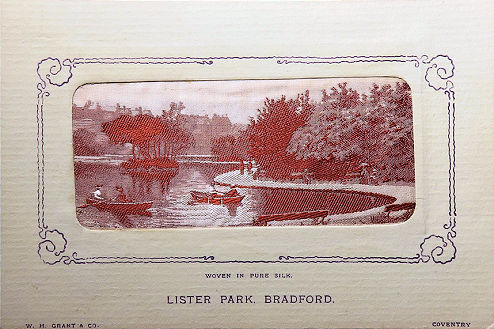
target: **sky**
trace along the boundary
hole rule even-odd
[[[188,114],[210,115],[210,117],[215,113],[219,115],[227,114],[233,123],[247,124],[250,117],[255,117],[258,109],[262,107],[266,97],[275,98],[285,95],[289,98],[296,98],[297,94],[302,93],[309,89],[311,99],[320,101],[322,89],[329,89],[339,83],[347,82],[348,86],[360,92],[367,92],[373,83],[381,84],[393,84],[401,80],[397,78],[377,77],[370,78],[332,78],[310,79],[260,80],[201,81],[116,83],[87,84],[78,88],[74,94],[73,102],[81,107],[89,100],[100,104],[105,110],[114,110],[116,103],[133,108],[140,106],[144,109],[151,110],[153,114],[160,114],[163,109],[168,109],[171,102],[183,102],[185,108],[181,113]]]

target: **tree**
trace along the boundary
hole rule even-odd
[[[250,128],[248,127],[244,130],[240,131],[240,132],[235,141],[234,147],[235,153],[238,159],[241,160],[248,161],[250,160],[249,151],[249,140]]]
[[[363,104],[357,91],[347,87],[347,83],[341,83],[336,87],[332,87],[328,95],[327,90],[322,90],[322,100],[314,106],[306,125],[298,129],[293,135],[287,148],[287,152],[295,155],[297,159],[306,160],[310,165],[310,169],[316,178],[329,179],[340,178],[353,169],[359,161],[356,157],[364,151],[364,145],[354,142],[366,132],[363,126],[357,129],[359,118],[363,109]]]
[[[123,144],[128,143],[132,144],[132,154],[134,160],[141,159],[155,159],[164,157],[166,159],[172,158],[177,155],[180,151],[188,147],[192,142],[192,138],[191,134],[183,129],[175,122],[168,121],[158,117],[154,117],[150,115],[137,115],[135,116],[123,115],[112,121],[102,124],[102,131],[107,134],[111,142],[118,144]]]
[[[322,101],[316,104],[306,125],[298,129],[293,135],[287,148],[288,152],[294,154],[297,159],[313,160],[319,162],[333,163],[346,171],[354,170],[364,163],[368,166],[377,170],[377,174],[381,180],[413,180],[413,145],[411,96],[409,87],[405,82],[396,84],[394,88],[390,85],[373,85],[369,93],[361,95],[356,91],[350,88],[344,83],[332,88],[330,94],[323,90]],[[334,179],[333,175],[326,179]]]
[[[386,85],[379,88],[373,87],[371,91],[371,99],[378,99],[372,103],[376,108],[376,112],[380,113],[384,119],[380,127],[382,133],[380,137],[378,153],[376,164],[378,177],[384,181],[393,180],[414,181],[414,154],[413,131],[413,119],[411,91],[409,85],[405,82],[397,82],[393,89],[390,85]]]
[[[78,129],[73,132],[73,143],[74,155],[79,156],[97,156],[102,154],[103,150],[102,146],[95,141],[96,133],[93,132],[86,129]]]
[[[102,130],[114,144],[120,144],[131,143],[133,159],[141,157],[147,158],[151,158],[150,146],[152,139],[158,135],[163,134],[166,129],[160,120],[148,115],[139,115],[135,116],[123,115],[112,121],[103,123],[102,126]]]
[[[186,108],[182,102],[176,103],[171,101],[169,111],[163,110],[160,119],[167,128],[166,132],[159,136],[159,153],[164,155],[166,157],[172,157],[187,149],[193,144],[194,140],[192,134],[184,128],[185,121],[181,112]]]
[[[222,136],[217,138],[213,138],[212,141],[211,153],[216,156],[222,161],[239,161],[240,159],[236,152],[235,148],[235,144],[236,140],[234,136],[230,135]]]
[[[160,117],[166,121],[172,121],[176,120],[181,116],[181,112],[185,109],[185,105],[181,102],[175,103],[177,102],[171,102],[170,104],[170,108],[168,111],[164,110],[162,112],[162,116]]]
[[[355,153],[359,153],[363,150],[355,143],[355,139],[358,138],[360,131],[356,131],[355,128],[358,124],[359,118],[363,109],[359,94],[353,89],[347,89],[347,84],[343,83],[331,89],[331,93],[327,94],[326,90],[322,90],[322,101],[316,104],[308,120],[307,124],[297,130],[293,135],[287,149],[288,152],[295,154],[298,159],[306,159],[327,160],[334,158],[344,161],[350,160]]]
[[[303,167],[304,162],[297,159],[294,154],[287,153],[286,149],[294,132],[305,124],[312,110],[312,104],[311,104],[308,91],[304,94],[299,94],[297,98],[287,100],[285,94],[278,99],[270,99],[266,98],[263,108],[259,109],[256,119],[252,119],[249,125],[249,154],[258,164],[260,168],[265,171],[266,176],[276,179],[288,178],[292,172],[299,170]]]

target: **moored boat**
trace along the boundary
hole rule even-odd
[[[194,200],[201,203],[207,203],[216,205],[231,204],[239,203],[243,200],[244,196],[239,195],[237,191],[234,189],[226,193],[218,193],[216,192],[212,193],[196,191],[192,191],[190,192]]]

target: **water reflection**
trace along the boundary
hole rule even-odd
[[[103,185],[102,191],[105,198],[110,199],[117,195],[116,185],[122,186],[128,198],[137,202],[154,202],[148,213],[132,214],[121,214],[103,211],[90,207],[78,210],[77,217],[82,225],[91,228],[151,228],[184,227],[235,226],[251,225],[259,215],[326,209],[331,214],[359,211],[385,204],[390,200],[373,196],[353,193],[293,190],[238,189],[239,194],[245,196],[240,204],[218,205],[194,202],[190,194],[192,190],[213,192],[214,188],[212,184],[214,177],[228,171],[235,170],[237,166],[230,164],[205,165],[197,164],[181,164],[179,169],[153,173],[141,172],[128,173],[116,165],[75,163],[76,205],[82,205],[97,185]]]
[[[119,222],[122,226],[126,228],[130,228],[134,227],[132,220],[129,219],[129,214],[124,213],[115,211],[110,211],[111,214],[116,217]],[[152,216],[152,213],[148,211],[141,211],[134,214],[134,215],[150,217]]]
[[[133,190],[137,190],[137,193],[143,195],[150,195],[153,183],[154,182],[158,182],[160,187],[161,194],[165,194],[169,192],[170,187],[170,183],[173,177],[177,175],[179,169],[169,169],[171,170],[166,170],[154,172],[138,171],[122,172],[121,175],[129,175],[132,180],[132,186]]]

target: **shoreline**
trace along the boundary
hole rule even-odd
[[[254,180],[251,175],[245,172],[242,176],[239,169],[216,176],[212,181],[221,186],[227,186],[231,188],[251,188],[280,189],[335,192],[360,193],[369,195],[389,197],[396,199],[388,204],[358,212],[328,215],[320,223],[324,225],[329,224],[350,224],[349,222],[356,221],[362,218],[372,216],[386,216],[385,207],[392,204],[415,203],[415,186],[399,185],[379,185],[347,184],[326,182],[324,183],[310,183],[310,184],[291,182],[279,182],[268,180]],[[284,225],[282,221],[276,222],[269,222],[270,225]],[[294,221],[290,221],[292,226]]]
[[[132,155],[122,155],[104,154],[106,155],[94,156],[74,156],[74,162],[81,163],[97,164],[99,163],[103,164],[118,165],[131,159],[132,159]],[[222,161],[200,160],[182,160],[185,156],[177,156],[177,160],[174,160],[179,164],[189,164],[214,165],[218,164],[225,165],[238,165],[238,161]],[[207,155],[202,156],[205,158],[210,157]],[[193,157],[199,157],[201,156],[195,155]]]
[[[323,183],[311,183],[309,184],[293,182],[278,182],[270,180],[254,180],[251,175],[245,173],[241,176],[239,170],[234,170],[217,176],[213,179],[216,184],[233,188],[255,188],[278,189],[321,191],[356,192],[388,197],[393,197],[396,199],[393,203],[397,204],[401,203],[414,202],[415,187],[404,185],[375,185],[353,184],[347,184],[327,182]]]

